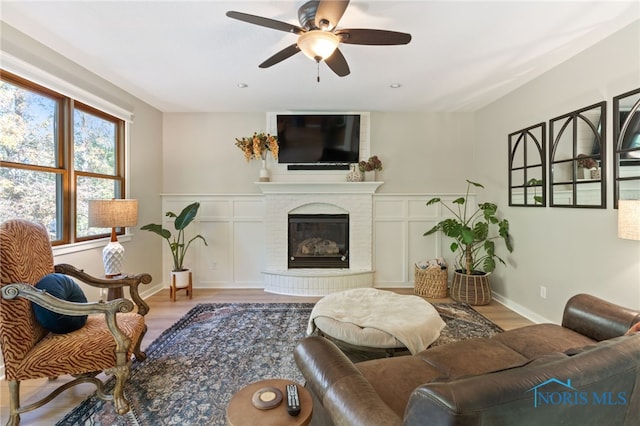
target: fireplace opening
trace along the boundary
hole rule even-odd
[[[295,214],[288,217],[288,268],[349,268],[349,214]]]

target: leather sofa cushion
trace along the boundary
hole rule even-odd
[[[493,337],[492,341],[498,342],[506,346],[519,353],[527,359],[533,359],[552,352],[564,352],[569,349],[582,347],[596,342],[595,340],[559,325],[551,324],[538,324],[515,329],[505,333],[501,333]]]
[[[442,372],[427,364],[420,357],[407,355],[388,358],[384,358],[361,362],[355,365],[366,379],[373,387],[382,400],[395,412],[402,417],[409,398],[414,389],[422,384],[441,378],[447,378]]]
[[[415,355],[380,359],[357,363],[356,366],[386,404],[400,416],[404,416],[404,411],[413,390],[420,385],[436,381],[447,381],[468,376],[480,375],[525,365],[533,359],[538,358],[550,353],[560,352],[594,343],[592,339],[554,324],[539,324],[508,331],[489,338],[470,339],[430,348]],[[403,376],[403,380],[396,379]]]
[[[479,338],[475,339],[465,340],[431,348],[417,355],[426,363],[442,372],[444,376],[450,379],[471,375],[477,375],[522,365],[530,360],[503,343],[490,338]]]

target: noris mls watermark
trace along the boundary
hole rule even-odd
[[[609,392],[611,391],[595,392],[579,391],[571,385],[571,379],[568,379],[564,382],[556,378],[552,378],[526,391],[534,393],[534,407],[537,408],[541,406],[559,406],[563,405],[568,406],[592,405],[607,406],[626,405],[628,401],[626,392]]]

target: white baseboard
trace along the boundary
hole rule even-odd
[[[519,304],[494,292],[492,292],[493,297],[495,301],[505,306],[511,310],[531,321],[537,324],[544,323],[554,323],[550,320],[533,312]]]

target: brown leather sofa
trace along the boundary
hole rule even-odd
[[[491,338],[470,339],[428,349],[415,355],[371,360],[354,364],[331,342],[315,335],[304,339],[295,348],[295,359],[306,380],[306,385],[314,399],[313,425],[352,425],[371,426],[394,425],[536,425],[605,425],[640,426],[640,334],[624,336],[625,332],[640,319],[640,312],[621,307],[589,295],[582,294],[572,297],[566,304],[561,325],[539,324],[503,332]]]

